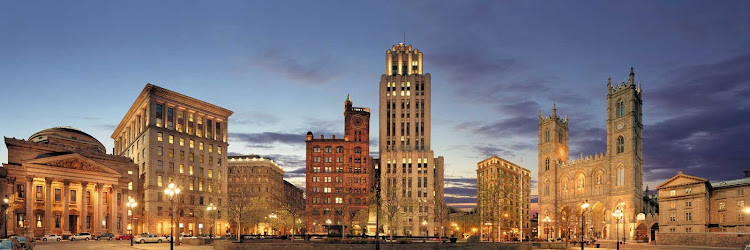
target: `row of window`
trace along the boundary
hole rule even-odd
[[[16,184],[16,197],[20,199],[26,198],[26,184]],[[44,186],[38,184],[35,188],[35,197],[34,197],[36,201],[44,201]],[[62,189],[58,188],[54,188],[53,197],[54,198],[53,202],[62,202]],[[77,201],[77,190],[72,188],[69,192],[69,202],[75,204]],[[84,199],[86,199],[86,204],[91,204],[91,191],[85,191]],[[104,204],[107,204],[109,202],[110,192],[102,192],[104,198],[103,199]],[[119,203],[122,201],[121,194],[117,193],[117,202]]]
[[[340,146],[336,147],[336,153],[344,153],[344,147]],[[331,146],[327,146],[323,149],[326,150],[323,152],[328,153],[332,153],[332,148]],[[320,146],[316,146],[314,147],[313,148],[313,152],[317,153],[321,152],[321,148]],[[354,149],[354,153],[360,154],[362,151],[361,147],[355,147]]]
[[[175,168],[175,164],[172,162],[168,162],[169,166],[168,171],[174,173],[179,170],[179,174],[183,174],[187,173],[189,175],[195,175],[194,168],[195,167],[191,165],[187,167],[187,172],[184,164],[179,164],[179,169]],[[203,167],[199,167],[197,176],[200,177],[207,176],[209,179],[214,177],[214,170],[209,168],[206,176]],[[156,171],[164,171],[163,161],[157,161],[157,166]],[[221,170],[217,170],[217,179],[221,181],[222,175]]]
[[[174,107],[166,107],[166,120],[164,116],[164,104],[156,104],[155,110],[156,122],[156,127],[166,127],[164,128],[175,130],[182,133],[184,128],[187,134],[194,135],[215,140],[220,140],[225,141],[222,128],[221,122],[206,118],[205,119],[205,128],[204,125],[204,117],[195,115],[195,113],[184,110],[177,110],[177,116],[175,122],[175,111]],[[185,126],[186,123],[185,118],[187,118],[187,125]]]
[[[44,228],[45,221],[43,213],[35,213],[34,216],[34,227],[39,228]],[[25,213],[16,213],[16,223],[17,227],[24,227],[24,221],[26,216]],[[54,214],[54,228],[61,229],[62,221],[62,214]],[[85,224],[83,227],[85,229],[91,229],[91,216],[87,214]],[[108,229],[108,223],[110,220],[107,214],[105,220],[102,221],[102,225],[104,229]],[[117,222],[116,229],[121,229],[122,218],[118,215],[116,223]]]
[[[323,193],[332,193],[333,189],[330,187],[312,187],[312,193]],[[362,194],[366,193],[367,188],[350,188],[352,187],[348,188],[348,193],[353,194]],[[336,189],[335,187],[335,193],[338,194],[342,194],[346,192],[346,188],[341,187],[337,187]]]
[[[367,163],[367,157],[359,157],[353,158],[355,157],[349,157],[349,163]],[[313,157],[313,162],[318,163],[322,162],[321,161],[321,157],[317,156]],[[333,158],[331,157],[325,157],[323,158],[325,163],[331,163]],[[343,161],[342,157],[336,157],[336,163],[343,163]]]
[[[333,181],[334,179],[336,183],[343,183],[344,179],[343,177],[336,176],[335,178],[330,176],[323,176],[322,178],[319,176],[313,176],[312,178],[312,182],[314,183],[323,182],[329,183]],[[349,184],[350,183],[367,183],[367,178],[355,177],[348,177]]]
[[[355,168],[349,167],[349,173],[367,173],[367,169],[365,167],[364,171],[362,168],[356,167]],[[338,173],[343,173],[344,171],[344,167],[339,166],[335,168],[335,172]],[[325,173],[331,173],[333,169],[332,167],[324,167],[323,169]],[[317,167],[313,167],[313,173],[320,173],[321,171],[321,167],[315,166]]]
[[[616,170],[616,180],[615,182],[616,186],[620,186],[624,185],[624,178],[625,176],[624,171],[624,167],[618,167]],[[578,177],[577,188],[581,188],[585,187],[585,177],[581,173]],[[549,196],[550,192],[550,181],[546,180],[544,184],[544,196]],[[561,184],[563,191],[568,190],[568,182],[566,177],[561,180]],[[600,173],[595,177],[595,181],[594,183],[598,184],[602,184],[602,177]]]
[[[310,200],[312,200],[312,204],[331,204],[332,201],[335,201],[335,204],[344,204],[344,198],[340,197],[336,197],[332,200],[331,197],[314,197]],[[349,198],[349,202],[346,204],[367,204],[367,198]]]
[[[174,144],[175,140],[175,136],[170,134],[169,136],[168,134],[168,141],[170,144]],[[163,137],[163,133],[158,131],[157,136],[157,141],[161,142],[164,138]],[[190,139],[188,144],[191,149],[195,148],[195,141],[192,139]],[[185,146],[185,138],[181,137],[179,139],[179,145],[181,146]],[[204,143],[202,142],[198,142],[198,146],[199,150],[204,150]],[[222,146],[217,146],[216,149],[217,152],[220,156],[222,153]],[[213,144],[209,144],[208,148],[208,152],[213,152],[214,146]]]

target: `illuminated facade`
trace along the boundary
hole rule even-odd
[[[149,232],[159,234],[168,234],[170,226],[170,201],[163,192],[169,183],[174,183],[182,190],[175,205],[175,217],[176,231],[194,235],[209,232],[211,221],[205,213],[207,206],[212,203],[218,207],[219,212],[223,211],[227,196],[227,126],[228,118],[233,112],[218,106],[153,85],[148,83],[123,118],[111,136],[114,141],[114,154],[130,158],[139,166],[137,172],[141,183],[137,188],[143,195],[137,197],[140,232]],[[221,218],[221,212],[216,221],[215,232],[225,232],[226,218]]]
[[[312,132],[308,132],[306,138],[306,227],[308,233],[325,233],[329,230],[341,231],[342,226],[348,227],[347,233],[360,234],[367,229],[360,226],[353,226],[350,222],[360,214],[367,216],[369,212],[368,208],[370,197],[371,168],[369,153],[369,133],[370,115],[369,108],[354,107],[348,95],[345,104],[345,129],[344,138],[325,138],[322,134],[319,139],[315,139]]]
[[[623,216],[619,232],[629,239],[634,239],[637,222],[636,215],[642,212],[643,195],[642,191],[643,173],[643,144],[642,95],[640,85],[635,83],[632,67],[628,81],[615,86],[608,82],[607,89],[606,152],[571,160],[569,159],[568,118],[559,117],[555,106],[550,116],[543,116],[539,113],[538,177],[539,183],[539,218],[550,217],[552,226],[551,238],[579,238],[581,234],[581,205],[588,201],[590,205],[585,214],[585,235],[589,238],[615,239],[615,226],[618,225],[611,215],[617,209],[623,210]],[[548,237],[543,230],[539,230],[541,239]]]
[[[8,234],[27,235],[38,237],[51,234],[61,235],[65,238],[79,232],[89,232],[96,235],[108,232],[119,235],[128,233],[128,211],[125,205],[127,198],[135,194],[133,187],[138,185],[137,168],[130,158],[107,154],[103,145],[95,138],[79,130],[69,127],[56,127],[37,132],[26,140],[5,137],[5,143],[8,149],[8,163],[3,164],[3,168],[8,171],[8,177],[2,180],[3,195],[9,199],[9,206],[7,210],[8,222],[7,228]],[[24,225],[24,221],[28,221],[28,225]]]
[[[481,223],[481,233],[482,239],[490,241],[507,240],[520,237],[520,230],[523,229],[523,237],[529,236],[531,232],[529,217],[530,209],[530,196],[531,186],[530,171],[495,155],[477,163],[477,206]]]
[[[385,72],[381,77],[379,84],[379,135],[380,141],[379,145],[381,176],[381,203],[397,206],[400,211],[386,229],[396,235],[436,235],[440,233],[440,228],[447,222],[445,216],[435,216],[445,213],[443,203],[443,157],[435,158],[431,146],[431,74],[423,74],[423,53],[409,45],[399,44],[386,51]]]

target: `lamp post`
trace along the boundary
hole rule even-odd
[[[207,212],[208,212],[211,219],[211,225],[209,235],[210,233],[210,238],[213,238],[214,234],[215,216],[217,211],[217,207],[212,203],[210,203],[207,207]],[[213,210],[213,214],[212,212]]]
[[[617,250],[621,249],[619,247],[620,240],[619,242],[619,223],[623,215],[622,211],[618,208],[612,214],[616,221],[616,226],[615,224],[616,230],[616,246]]]
[[[170,219],[170,250],[173,250],[175,238],[173,233],[174,229],[174,215],[175,211],[174,206],[174,200],[176,196],[181,192],[180,188],[177,188],[174,183],[170,183],[165,191],[165,193],[168,197],[170,201],[171,208]]]
[[[545,223],[545,233],[547,237],[547,241],[549,241],[549,222],[552,220],[548,217],[550,216],[545,216],[545,218],[541,220]]]
[[[510,225],[508,220],[508,216],[509,216],[506,212],[504,215],[505,218],[504,223],[505,225],[509,225],[505,227],[509,229]],[[503,232],[503,235],[508,235],[508,239],[510,239],[510,235],[505,232]],[[502,229],[502,227],[499,228]]]
[[[9,200],[7,196],[7,194],[3,200],[2,209],[2,221],[4,228],[3,234],[3,238],[7,238],[7,216],[6,212],[8,207],[9,207]]]
[[[425,234],[423,240],[423,242],[426,242],[426,238],[428,233],[427,228],[427,224],[426,220],[423,220],[422,224],[425,229]]]
[[[584,250],[584,240],[585,220],[585,216],[586,208],[587,210],[590,205],[586,200],[581,206],[581,250]]]
[[[131,243],[130,241],[131,246],[133,246],[134,238],[134,230],[135,226],[133,220],[134,210],[136,206],[137,208],[137,203],[131,196],[126,204],[126,206],[129,208],[130,212],[131,235],[130,239]]]

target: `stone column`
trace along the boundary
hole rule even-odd
[[[117,197],[116,186],[117,185],[113,185],[110,189],[109,210],[109,219],[107,227],[109,232],[113,233],[116,232],[117,228],[117,205],[118,207],[116,195]]]
[[[45,198],[45,216],[43,221],[44,233],[47,235],[51,234],[54,224],[54,220],[52,214],[52,204],[54,201],[52,191],[52,183],[53,179],[48,177],[45,180],[46,197]]]
[[[93,201],[93,210],[94,212],[92,218],[93,227],[96,234],[101,234],[103,229],[101,224],[103,220],[103,213],[105,209],[103,207],[103,183],[97,183],[95,187],[96,191],[95,194],[96,198]]]
[[[127,206],[126,208],[125,204],[127,201],[127,197],[126,193],[127,193],[125,189],[120,190],[120,191],[122,198],[120,205],[119,203],[120,213],[122,216],[122,225],[120,231],[121,234],[125,234],[127,231],[127,226],[130,222],[130,218],[127,213]]]
[[[70,230],[69,212],[70,190],[70,180],[66,179],[64,180],[63,181],[64,187],[62,191],[62,194],[61,199],[63,199],[63,214],[61,219],[62,221],[62,231],[64,236],[70,235],[71,234]]]
[[[79,223],[78,228],[79,228],[78,232],[88,232],[88,228],[86,228],[87,208],[87,190],[88,182],[84,181],[85,182],[81,182],[81,199],[79,203],[81,208],[80,210]]]
[[[36,192],[31,190],[33,190],[33,182],[34,176],[27,176],[26,191],[27,189],[26,205],[25,220],[29,220],[29,227],[26,228],[26,232],[29,236],[33,234],[33,230],[32,230],[34,225],[31,223],[33,219],[33,204],[36,198]]]

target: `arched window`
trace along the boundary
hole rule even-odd
[[[330,146],[326,146],[325,148],[325,152],[327,153],[331,153],[332,151],[332,147]]]
[[[338,146],[336,149],[336,152],[339,153],[343,153],[344,150],[342,146]]]
[[[545,171],[548,171],[550,168],[550,161],[548,157],[545,161]]]
[[[579,174],[577,177],[577,188],[584,188],[585,186],[585,176],[583,174]]]
[[[320,152],[320,147],[319,146],[315,146],[314,148],[314,152]]]
[[[550,132],[548,128],[546,131],[545,129],[545,142],[549,142],[550,140]]]
[[[595,184],[600,185],[598,184],[602,184],[602,173],[601,171],[597,171],[595,179]]]
[[[568,182],[569,182],[567,177],[564,177],[561,182],[562,182],[562,189],[565,191],[569,190],[568,189]]]
[[[624,116],[624,101],[620,100],[617,103],[616,111],[616,115],[617,117],[621,117]]]
[[[549,180],[546,180],[545,183],[544,195],[547,196],[549,196],[550,191],[549,188],[550,184]]]
[[[361,148],[359,147],[355,147],[355,153],[361,153]]]
[[[563,141],[563,134],[562,132],[558,132],[558,142],[562,143]]]
[[[616,144],[616,152],[619,153],[623,153],[624,151],[624,138],[621,136],[620,135],[617,139]]]
[[[616,171],[616,185],[619,186],[623,185],[624,183],[624,168],[623,166],[619,166]]]

